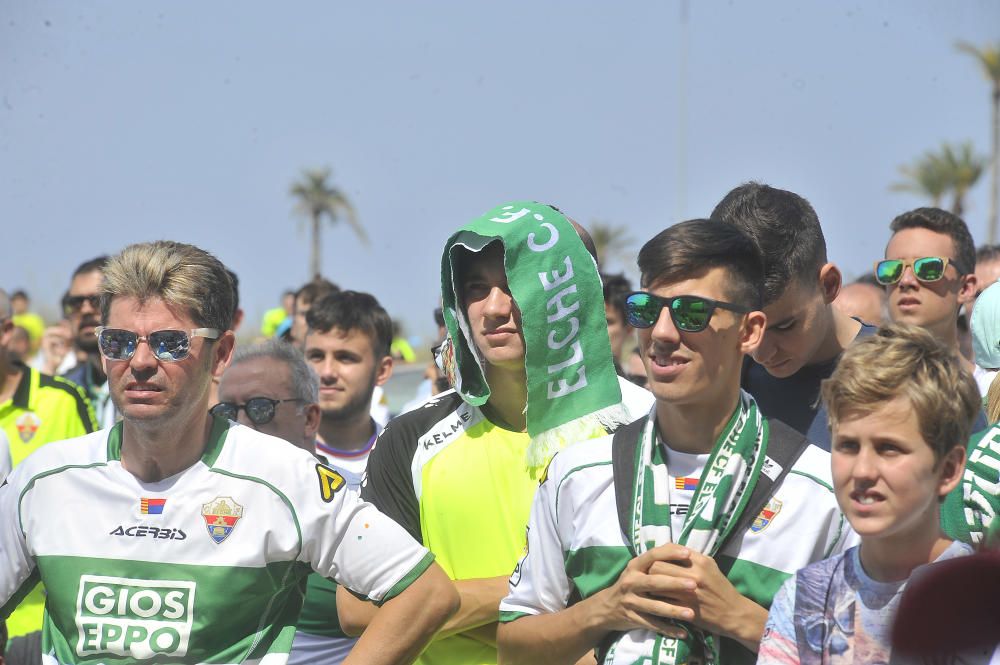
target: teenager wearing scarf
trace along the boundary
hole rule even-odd
[[[638,257],[644,291],[629,296],[626,305],[630,324],[639,327],[639,344],[656,404],[645,418],[620,430],[617,435],[579,443],[555,456],[537,493],[529,524],[527,553],[510,579],[511,592],[501,604],[500,651],[505,663],[574,663],[596,649],[598,662],[619,665],[662,665],[670,663],[753,663],[771,600],[783,581],[800,568],[853,544],[856,538],[846,525],[830,486],[830,456],[785,425],[763,418],[751,396],[739,388],[742,359],[759,345],[767,321],[761,307],[762,262],[754,243],[738,229],[718,222],[695,220],[669,228],[646,243]],[[782,449],[795,451],[782,466],[772,458]]]
[[[371,454],[361,495],[397,521],[430,550],[459,588],[461,608],[417,662],[429,664],[488,665],[497,663],[495,643],[500,600],[507,594],[509,576],[524,551],[531,502],[546,464],[554,452],[571,443],[602,435],[648,411],[653,401],[651,394],[618,379],[611,355],[601,284],[596,263],[572,222],[553,207],[531,202],[513,202],[490,211],[461,228],[447,242],[442,259],[442,304],[449,337],[444,364],[454,389],[389,422]],[[361,630],[372,608],[341,592],[337,598],[342,622],[347,631]]]

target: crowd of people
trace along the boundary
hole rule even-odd
[[[674,224],[647,241],[637,255],[640,284],[601,271],[587,230],[553,205],[512,201],[459,227],[443,245],[438,344],[420,394],[391,419],[379,394],[405,349],[390,316],[373,295],[313,279],[264,317],[262,341],[236,344],[241,318],[237,275],[204,249],[173,241],[135,244],[83,263],[70,275],[60,322],[45,327],[22,292],[0,292],[0,615],[0,665],[112,663],[420,663],[427,665],[518,663],[641,665],[774,663],[1000,663],[1000,284],[1000,247],[977,247],[963,219],[936,207],[906,211],[887,224],[888,243],[869,274],[849,284],[829,257],[818,216],[805,197],[766,185],[746,182],[726,194],[708,217]]]

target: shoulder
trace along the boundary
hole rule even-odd
[[[579,442],[557,453],[552,459],[546,472],[543,476],[543,482],[553,482],[553,491],[558,491],[565,481],[573,477],[583,475],[587,476],[587,481],[592,482],[604,477],[609,483],[613,480],[612,461],[612,455],[614,435],[607,435]]]
[[[423,439],[432,439],[439,443],[444,438],[449,438],[466,429],[483,418],[479,409],[464,402],[454,390],[449,390],[436,396],[416,409],[400,415],[390,420],[380,434],[372,453],[373,457],[380,457],[387,454],[411,456]]]
[[[86,401],[86,396],[81,387],[72,381],[66,378],[58,376],[53,376],[39,372],[32,368],[28,368],[32,373],[37,375],[38,386],[40,391],[51,391],[46,393],[46,399],[56,399],[60,398],[66,400],[72,401],[73,404]]]
[[[641,418],[648,414],[655,402],[655,398],[650,391],[635,384],[619,376],[618,380],[622,396],[622,403],[628,415],[632,419]]]
[[[314,466],[322,463],[319,458],[283,439],[257,431],[251,428],[231,421],[225,433],[226,438],[218,457],[211,466],[214,470],[246,476],[251,479],[256,478],[266,482],[284,480],[288,474],[298,478],[302,466]]]
[[[832,482],[830,453],[809,442],[790,470],[789,474],[801,477],[811,482],[817,489],[821,488],[832,494]]]

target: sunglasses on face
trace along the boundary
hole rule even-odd
[[[953,265],[960,274],[965,274],[957,261],[948,258],[936,257],[924,257],[913,259],[886,259],[879,261],[875,264],[875,278],[881,285],[889,285],[897,283],[902,277],[906,267],[911,267],[916,278],[923,282],[934,282],[943,278],[945,270],[949,264]]]
[[[649,328],[655,325],[663,308],[667,308],[674,324],[680,330],[686,332],[700,332],[707,327],[716,308],[742,313],[751,312],[750,308],[698,296],[683,295],[666,298],[662,298],[646,292],[634,292],[627,296],[625,302],[626,317],[630,326],[637,328]]]
[[[243,404],[239,404],[232,402],[220,402],[213,406],[209,411],[212,415],[222,417],[233,421],[237,420],[239,411],[243,408],[251,422],[257,425],[263,425],[272,421],[275,415],[277,405],[284,402],[301,402],[306,400],[299,398],[293,398],[281,400],[277,400],[264,397],[253,397]]]
[[[100,295],[82,295],[72,296],[68,295],[63,298],[62,304],[66,315],[76,313],[82,310],[84,303],[88,303],[92,309],[98,309],[100,302]]]
[[[109,360],[128,360],[133,357],[141,340],[148,344],[153,355],[162,362],[174,362],[181,361],[189,355],[192,337],[202,337],[212,340],[219,339],[221,332],[212,328],[198,328],[187,331],[179,330],[163,330],[152,332],[145,336],[141,336],[134,332],[125,329],[107,328],[102,326],[95,329],[101,354]]]

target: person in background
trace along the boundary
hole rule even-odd
[[[13,316],[15,326],[21,327],[28,333],[30,342],[30,352],[21,357],[25,359],[37,352],[46,326],[44,321],[40,315],[30,311],[30,300],[28,294],[23,290],[17,290],[12,293],[10,297]]]
[[[834,489],[839,505],[862,542],[844,553],[807,566],[783,584],[772,605],[757,661],[761,665],[790,665],[802,663],[891,663],[905,654],[893,654],[890,635],[902,590],[921,567],[973,553],[969,545],[950,539],[940,528],[940,501],[959,484],[965,461],[965,445],[979,409],[979,393],[969,373],[953,360],[954,350],[935,340],[927,329],[907,324],[893,324],[848,348],[832,377],[823,384],[823,397],[829,413],[833,444],[831,454]],[[993,644],[987,653],[963,654],[962,663],[988,663]]]
[[[623,356],[623,349],[629,333],[625,318],[624,299],[633,289],[631,283],[624,274],[601,274],[605,312],[609,338],[617,373],[621,376],[625,376],[622,368]]]
[[[262,318],[260,331],[262,336],[266,338],[270,338],[275,336],[278,329],[284,322],[292,316],[294,309],[295,292],[288,290],[282,294],[281,302],[282,306],[267,310]]]
[[[24,363],[30,358],[32,353],[31,346],[31,340],[29,332],[19,325],[15,325],[8,343],[7,350],[10,357],[13,362]]]
[[[825,450],[829,450],[829,433],[819,395],[821,382],[833,372],[843,350],[858,338],[871,334],[874,329],[832,307],[841,289],[841,273],[836,265],[828,261],[824,235],[816,212],[808,201],[795,193],[752,182],[731,190],[714,209],[711,219],[735,226],[752,238],[760,249],[764,261],[763,310],[767,317],[767,329],[761,342],[744,365],[742,387],[753,395],[764,415],[783,421]]]
[[[869,273],[860,277],[853,282],[843,286],[833,303],[834,307],[846,315],[857,319],[867,324],[878,327],[888,321],[888,302],[885,289],[876,282],[873,274]]]
[[[301,345],[304,340],[307,330],[306,316],[313,303],[330,294],[339,292],[340,288],[335,284],[321,277],[317,277],[304,285],[295,293],[293,312],[290,322],[286,322],[276,331],[276,335],[290,342]]]

